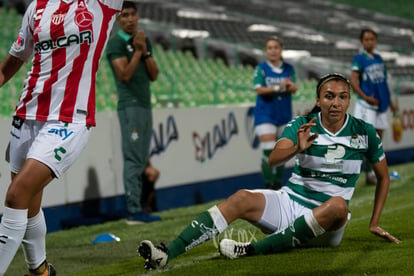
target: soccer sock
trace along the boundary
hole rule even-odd
[[[46,259],[46,244],[45,239],[47,231],[46,224],[42,208],[39,213],[35,216],[28,219],[28,222],[22,244],[24,254],[26,263],[29,269],[35,269],[39,267]]]
[[[262,240],[251,244],[254,250],[248,253],[253,255],[264,254],[268,254],[275,253],[287,250],[304,244],[310,240],[325,233],[325,231],[318,223],[311,212],[298,218],[290,225],[282,231],[271,235]]]
[[[273,186],[276,186],[281,184],[282,179],[284,171],[284,165],[273,167],[269,165],[268,160],[273,149],[271,146],[271,149],[263,149],[261,168],[263,177],[264,177],[264,181],[266,184],[266,188],[273,188]],[[269,143],[269,148],[271,144],[275,144],[273,143]]]
[[[226,229],[228,225],[220,210],[219,210],[217,206],[212,206],[209,210],[202,213],[195,219],[182,231],[178,237],[171,242],[168,246],[168,258],[169,260],[214,237],[221,233]]]
[[[366,159],[364,159],[365,164],[364,162],[365,168],[365,172],[369,172],[373,171],[373,169],[371,163]]]
[[[26,230],[28,210],[14,209],[5,207],[3,215],[0,226],[0,275],[4,274],[14,257],[22,241],[24,234]]]
[[[284,171],[284,165],[280,165],[282,166],[278,166],[274,168],[273,173],[274,171],[273,176],[273,183],[281,183],[282,181],[282,179]]]
[[[268,160],[270,155],[272,151],[272,149],[263,149],[262,156],[261,165],[261,169],[264,180],[264,181],[266,184],[273,183],[273,177],[274,173],[273,172],[273,168],[269,165]]]

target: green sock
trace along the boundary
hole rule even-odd
[[[284,171],[284,165],[283,165],[276,167],[271,167],[268,163],[268,159],[272,151],[271,149],[265,149],[263,151],[261,167],[263,178],[264,176],[264,181],[266,184],[266,188],[271,188],[273,187],[281,184],[282,179]]]
[[[169,260],[173,258],[210,239],[219,234],[219,232],[214,224],[213,220],[208,211],[205,211],[198,217],[194,220],[182,231],[178,237],[171,242],[168,246],[168,258]]]
[[[371,172],[373,169],[371,163],[365,158],[364,160],[365,164],[364,162],[365,168],[365,172]]]
[[[262,174],[264,178],[264,182],[267,183],[273,183],[273,169],[268,163],[268,159],[272,150],[270,149],[264,149],[263,152],[261,166]]]
[[[262,240],[251,244],[254,249],[255,250],[251,253],[255,255],[262,254],[268,254],[280,252],[296,247],[299,245],[304,244],[316,236],[308,225],[305,220],[304,216],[301,216],[294,221],[291,225],[281,232],[274,234],[270,235]]]
[[[281,183],[284,171],[284,165],[283,165],[276,167],[274,171],[273,178],[273,183]]]

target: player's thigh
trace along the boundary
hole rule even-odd
[[[35,159],[49,167],[56,177],[59,178],[78,158],[85,147],[89,139],[91,128],[81,124],[66,123],[58,121],[52,121],[44,124],[39,130],[38,134],[34,140],[32,145],[28,151],[27,158]]]
[[[18,173],[23,166],[24,162],[32,144],[38,133],[37,129],[38,129],[45,123],[41,122],[23,120],[14,116],[10,132],[10,139],[9,162],[10,170],[12,173],[12,179]]]
[[[262,216],[259,221],[254,224],[264,232],[270,234],[285,229],[289,224],[293,222],[296,217],[295,211],[292,207],[292,202],[289,196],[285,191],[281,190],[264,190],[259,189],[253,191],[262,193],[265,197],[266,201]]]

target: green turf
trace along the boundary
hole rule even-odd
[[[412,221],[414,211],[414,163],[391,167],[391,170],[397,170],[403,178],[392,182],[388,200],[381,221],[382,227],[402,240],[398,245],[387,242],[369,233],[368,228],[372,207],[374,187],[363,185],[363,175],[358,183],[354,198],[351,204],[352,219],[349,223],[341,245],[337,248],[323,248],[301,249],[279,254],[230,260],[225,259],[217,253],[215,241],[210,241],[172,260],[162,274],[171,275],[313,275],[412,275],[414,250],[414,245]],[[159,242],[169,242],[196,216],[216,202],[211,202],[206,204],[160,212],[162,222],[132,226],[128,226],[121,220],[93,226],[81,227],[52,233],[47,235],[47,248],[49,261],[54,264],[60,275],[123,275],[160,274],[160,271],[147,272],[143,268],[144,261],[136,254],[137,243],[144,238]],[[253,237],[257,239],[264,237],[256,228],[243,221],[238,221],[229,226],[226,235],[233,234],[233,238],[249,239]],[[6,275],[22,275],[26,272],[23,256],[20,249]],[[93,245],[91,240],[101,233],[112,233],[121,238],[121,242],[104,243]]]

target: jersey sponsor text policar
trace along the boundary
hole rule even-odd
[[[16,108],[16,115],[25,120],[51,121],[56,120],[72,123],[80,123],[95,126],[95,84],[98,65],[117,14],[121,7],[123,1],[115,0],[35,0],[30,4],[24,16],[18,38],[11,48],[10,54],[28,62],[31,57],[33,65],[24,84],[22,94]]]

